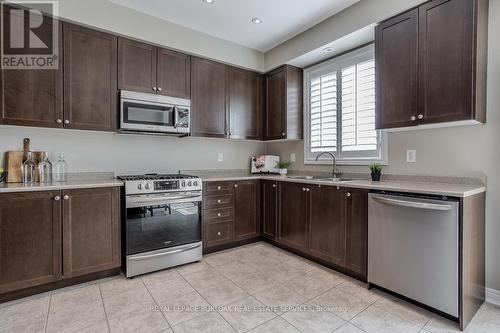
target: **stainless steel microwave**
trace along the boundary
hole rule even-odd
[[[120,131],[125,132],[131,132],[161,134],[186,135],[190,133],[190,112],[191,100],[151,94],[126,91],[122,90],[120,93]]]

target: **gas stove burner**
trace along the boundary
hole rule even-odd
[[[138,175],[130,175],[118,176],[117,178],[125,182],[125,191],[126,195],[151,194],[157,193],[172,192],[201,191],[202,187],[202,181],[199,177],[190,175],[180,174],[164,174],[148,173],[150,174]]]
[[[198,178],[198,177],[190,175],[178,174],[162,174],[150,173],[152,174],[136,175],[132,175],[118,176],[117,178],[124,181],[128,181],[149,180],[169,180],[190,179],[194,179]]]

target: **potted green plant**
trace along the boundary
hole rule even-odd
[[[4,181],[6,177],[6,173],[4,169],[2,168],[0,168],[0,182],[3,182]]]
[[[372,181],[380,181],[381,176],[381,172],[383,168],[383,165],[380,163],[373,163],[369,165],[369,167],[371,171],[371,175]]]
[[[280,176],[281,175],[287,175],[287,170],[291,165],[292,163],[289,161],[280,161],[276,163],[275,168],[279,169]]]

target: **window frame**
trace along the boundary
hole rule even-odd
[[[311,152],[311,139],[310,135],[311,127],[311,116],[310,87],[311,77],[316,77],[330,73],[333,71],[337,71],[337,85],[341,76],[341,69],[356,64],[375,58],[374,44],[373,43],[346,52],[340,55],[312,66],[304,69],[304,113],[303,117],[304,133],[304,164],[331,165],[332,159],[326,154],[316,162],[316,157],[323,152]],[[378,129],[378,149],[374,156],[369,156],[361,151],[357,152],[348,151],[344,152],[339,157],[339,151],[342,145],[342,141],[341,137],[342,129],[341,125],[342,119],[342,107],[337,107],[337,151],[333,153],[337,159],[337,165],[368,165],[375,162],[381,163],[387,165],[388,156],[387,133]],[[337,100],[340,101],[339,90],[337,91]]]

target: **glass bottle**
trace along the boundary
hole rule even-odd
[[[51,183],[52,181],[52,163],[49,161],[47,152],[46,154],[45,152],[44,155],[43,159],[38,165],[38,169],[39,181],[42,183]]]
[[[23,162],[22,169],[22,179],[24,184],[31,184],[35,183],[36,169],[35,164],[32,157],[32,153],[33,152],[29,151],[27,157],[27,159]]]
[[[55,181],[60,182],[66,182],[67,180],[67,164],[65,160],[64,159],[64,153],[60,152],[62,153],[59,153],[58,161],[55,163],[54,168]]]

